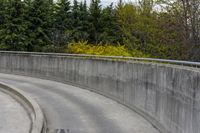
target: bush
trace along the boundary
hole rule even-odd
[[[92,44],[88,44],[88,42],[74,42],[69,44],[67,49],[65,49],[65,52],[68,52],[76,54],[83,54],[98,55],[115,56],[126,56],[143,57],[149,57],[141,52],[142,51],[134,50],[130,51],[123,46],[119,44],[116,45],[104,44],[105,45],[101,44],[94,45]]]

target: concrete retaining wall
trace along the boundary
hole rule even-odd
[[[17,74],[50,79],[75,84],[102,94],[111,98],[127,106],[138,112],[151,122],[163,133],[200,133],[200,72],[184,67],[179,67],[163,65],[142,63],[126,61],[117,61],[105,59],[73,57],[55,54],[25,53],[0,52],[0,72]]]

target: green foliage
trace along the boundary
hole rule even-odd
[[[108,6],[102,10],[102,13],[100,21],[102,26],[102,31],[99,36],[100,39],[102,43],[106,43],[115,44],[118,42],[120,42],[120,33],[119,28],[117,24],[117,18],[116,13],[113,7],[113,4],[109,5],[111,6]]]
[[[102,30],[102,25],[100,19],[101,21],[102,9],[100,4],[100,0],[91,0],[91,3],[89,8],[89,12],[90,16],[89,15],[90,27],[91,25],[89,32],[94,34],[90,34],[90,41],[96,43],[100,42],[100,40],[99,36]]]
[[[28,16],[29,22],[32,24],[28,27],[30,38],[29,36],[31,42],[29,46],[29,50],[32,51],[41,51],[40,47],[41,48],[45,47],[47,45],[51,44],[51,41],[49,36],[48,35],[48,30],[50,27],[49,23],[51,22],[51,14],[50,9],[51,9],[50,5],[49,0],[35,0],[31,2],[31,5],[28,12]]]
[[[83,4],[82,1],[79,5],[76,0],[74,0],[74,2],[72,10],[72,27],[73,25],[72,31],[73,41],[86,40],[88,40],[89,35],[88,32],[90,28],[89,17],[88,9],[87,8],[86,2],[85,0]]]
[[[77,26],[75,26],[76,28],[76,40],[78,40],[85,41],[89,39],[89,30],[90,28],[89,15],[87,7],[86,0],[85,0],[83,4],[82,1],[79,6],[79,22]]]
[[[53,22],[53,26],[50,32],[51,34],[51,40],[53,41],[54,45],[61,46],[65,45],[68,42],[72,40],[71,37],[71,33],[72,29],[71,22],[72,22],[71,17],[70,4],[69,0],[59,0],[57,4],[55,4],[54,18]]]
[[[24,3],[23,3],[19,0],[12,0],[8,1],[2,1],[1,6],[2,7],[1,12],[1,19],[2,17],[0,28],[0,48],[6,50],[25,50],[24,47],[26,47],[27,43],[27,37],[24,33],[27,28],[27,25],[25,20],[24,22],[25,12],[24,7],[25,7]]]
[[[103,55],[121,55],[126,56],[149,57],[173,59],[200,60],[199,56],[200,46],[199,48],[200,36],[199,28],[200,26],[199,15],[200,11],[199,8],[194,8],[199,1],[192,2],[185,0],[180,1],[176,0],[169,4],[167,0],[140,0],[138,4],[128,3],[124,3],[120,0],[117,6],[115,8],[112,3],[108,7],[103,7],[100,2],[100,0],[92,0],[88,8],[86,1],[79,2],[76,0],[71,5],[69,0],[60,0],[56,1],[50,0],[0,0],[0,50],[40,51],[51,52],[63,52],[64,47],[68,44],[70,44],[69,49],[73,49],[72,52],[77,53],[81,53]],[[159,7],[159,4],[165,4],[163,8]],[[156,10],[156,6],[160,8],[160,10]],[[78,43],[71,43],[72,42],[80,42]]]
[[[180,41],[178,39],[179,34],[175,28],[179,26],[178,25],[174,25],[174,21],[170,19],[170,15],[165,13],[160,13],[153,11],[153,4],[152,0],[142,0],[139,7],[134,5],[131,3],[119,5],[117,9],[118,25],[119,23],[120,30],[122,34],[122,42],[129,50],[133,50],[136,49],[152,56],[156,58],[162,58],[179,59],[184,56],[180,54],[181,48],[180,44],[179,46]],[[164,18],[166,20],[163,20],[163,15],[166,15]],[[167,26],[164,29],[163,26]]]

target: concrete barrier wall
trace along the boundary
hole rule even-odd
[[[200,73],[197,69],[192,71],[192,68],[180,67],[165,65],[152,64],[127,61],[120,61],[104,59],[75,57],[67,56],[60,56],[57,54],[21,53],[12,53],[0,52],[0,72],[17,74],[50,79],[70,83],[95,91],[113,99],[129,107],[141,114],[147,119],[163,133],[200,133]]]

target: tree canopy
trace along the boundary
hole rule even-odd
[[[74,0],[71,4],[69,0],[59,0],[55,2],[52,0],[0,0],[0,50],[34,51],[55,52],[65,52],[69,44],[72,49],[71,43],[78,44],[82,47],[86,45],[80,45],[80,42],[87,42],[90,47],[98,48],[98,46],[105,49],[107,45],[119,48],[123,47],[128,50],[129,53],[136,53],[133,51],[138,51],[150,57],[172,59],[176,59],[200,61],[200,0],[171,0],[141,0],[137,3],[126,3],[120,0],[116,6],[112,3],[108,6],[102,6],[100,0],[91,0],[90,5],[87,5],[86,1],[79,2]],[[138,55],[132,54],[134,56]]]

